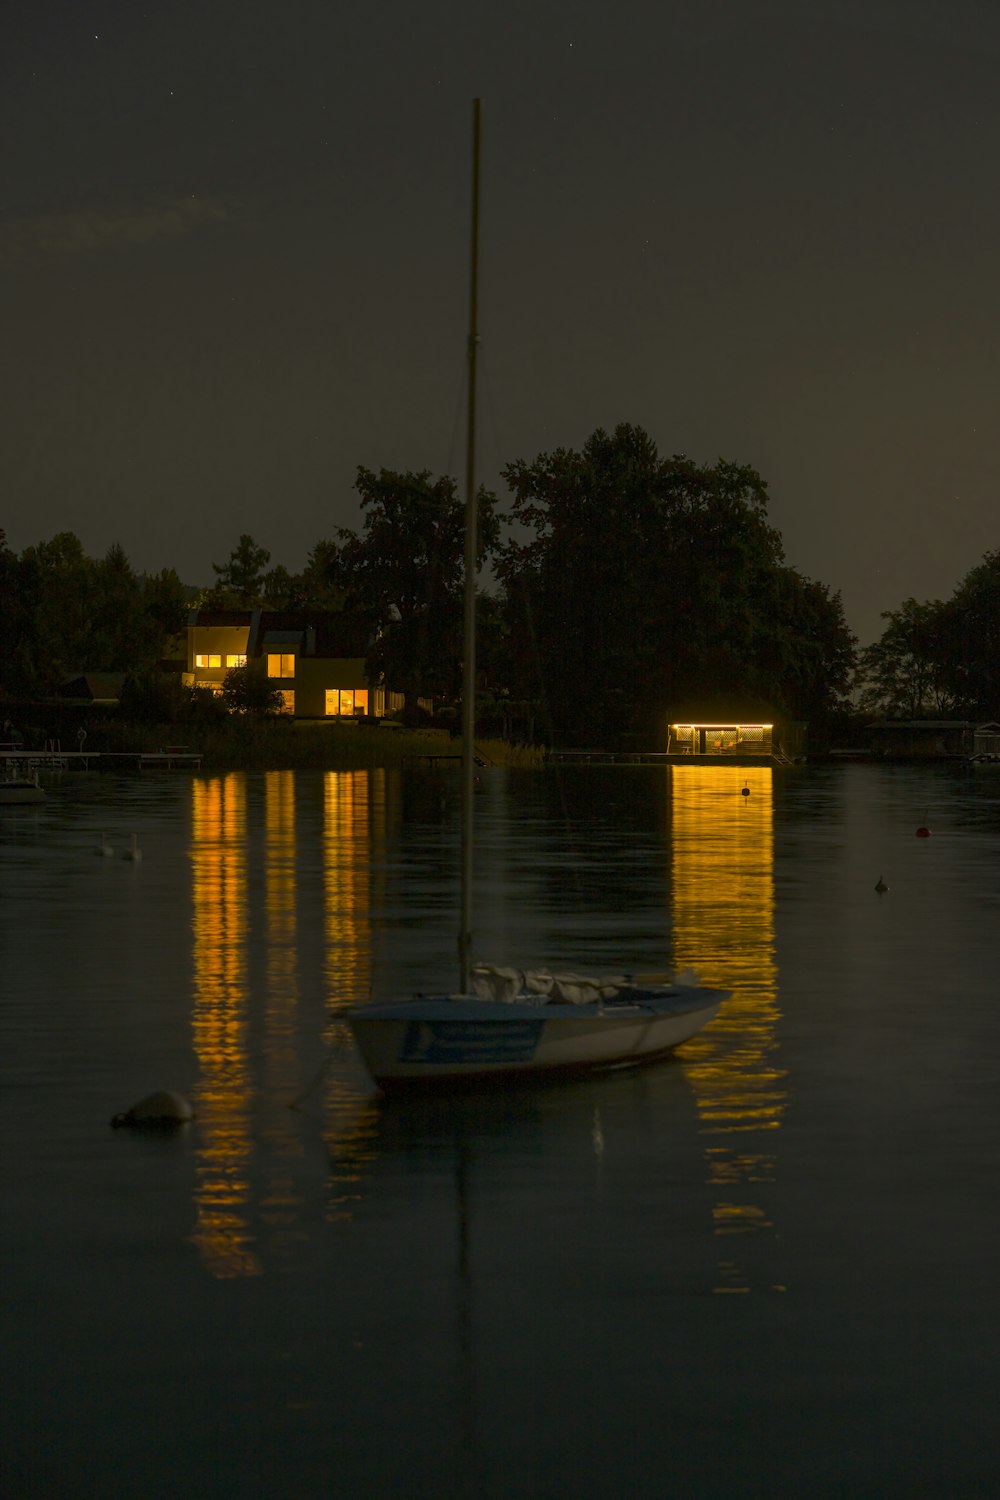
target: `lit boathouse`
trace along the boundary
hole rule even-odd
[[[695,758],[708,762],[716,760],[758,762],[763,759],[789,763],[804,758],[806,725],[801,722],[734,721],[720,717],[710,720],[693,719],[669,723],[668,729],[667,752],[670,758],[680,760]]]

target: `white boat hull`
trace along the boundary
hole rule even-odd
[[[363,1059],[375,1082],[385,1087],[450,1083],[503,1076],[532,1076],[568,1071],[633,1066],[663,1054],[698,1032],[715,1017],[728,992],[684,985],[627,991],[627,998],[592,1004],[545,1004],[493,1002],[458,996],[425,997],[360,1007],[348,1013],[347,1019]]]

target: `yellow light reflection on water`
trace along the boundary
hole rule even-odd
[[[298,926],[295,773],[287,771],[267,771],[264,778],[264,929],[266,937],[266,986],[264,1004],[265,1044],[263,1054],[265,1080],[270,1094],[292,1098],[298,1090],[297,1035],[298,1003]],[[269,1111],[262,1136],[268,1148],[268,1176],[260,1198],[260,1217],[272,1230],[272,1243],[280,1250],[302,1236],[298,1226],[300,1202],[288,1161],[302,1156],[302,1138],[289,1109]]]
[[[299,789],[308,820],[306,835],[299,835],[295,772],[273,770],[264,774],[262,803],[247,798],[247,779],[242,773],[194,778],[192,787],[191,847],[194,1000],[191,1031],[202,1078],[195,1092],[198,1121],[194,1240],[210,1273],[220,1277],[254,1276],[262,1272],[263,1232],[268,1250],[284,1255],[306,1236],[295,1165],[305,1149],[300,1117],[285,1107],[304,1090],[299,1053],[302,1024],[302,954],[312,952],[316,931],[303,912],[302,872],[314,868],[316,845],[309,780]],[[348,1215],[373,1152],[378,1115],[369,1081],[340,1044],[348,1039],[346,1024],[336,1019],[337,1010],[368,996],[371,987],[372,903],[384,861],[386,785],[383,771],[326,774],[322,784],[320,845],[322,968],[311,983],[321,986],[325,1017],[322,1039],[329,1056],[306,1095],[323,1104],[323,1135],[331,1157],[327,1208],[330,1216]],[[315,1040],[308,1050],[314,1067]]]
[[[368,998],[371,981],[371,905],[375,846],[384,843],[385,773],[382,769],[325,773],[323,792],[323,862],[326,946],[325,974],[330,1005],[335,1010]]]
[[[197,1093],[198,1132],[195,1242],[208,1268],[220,1278],[259,1274],[248,1217],[250,1190],[248,1170],[252,1149],[249,1121],[250,1080],[247,1051],[246,941],[248,932],[245,779],[240,773],[192,780],[192,838],[191,842],[194,982],[193,1043],[203,1076]]]
[[[325,983],[329,1015],[326,1036],[327,1046],[338,1047],[348,1042],[347,1023],[336,1020],[337,1012],[371,997],[373,906],[384,861],[387,812],[387,783],[384,769],[326,772],[323,801],[323,853],[325,948]],[[327,1212],[329,1218],[350,1217],[352,1203],[359,1197],[359,1184],[374,1156],[378,1108],[369,1092],[361,1093],[358,1080],[329,1069],[325,1077],[324,1106],[326,1121],[324,1133],[330,1160]]]
[[[774,1180],[774,1147],[765,1144],[781,1123],[786,1101],[785,1075],[777,1060],[776,1024],[779,1019],[774,921],[773,771],[772,767],[671,766],[671,892],[675,967],[695,969],[703,982],[733,991],[716,1022],[684,1046],[681,1061],[693,1089],[704,1133],[712,1139],[705,1149],[710,1183],[719,1193],[713,1212],[717,1236],[728,1238],[773,1228],[759,1200],[759,1185]],[[721,1260],[719,1292],[748,1292],[747,1277],[734,1260]]]

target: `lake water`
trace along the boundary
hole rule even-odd
[[[479,846],[475,954],[491,961],[644,971],[688,967],[734,993],[715,1023],[667,1062],[640,1071],[486,1096],[384,1102],[371,1087],[337,1013],[366,996],[455,983],[459,786],[453,771],[131,777],[66,774],[39,809],[0,809],[0,1099],[3,1149],[1,1487],[4,1500],[319,1500],[323,1497],[670,1497],[933,1497],[956,1500],[1000,1495],[995,1411],[1000,1340],[1000,772],[860,766],[746,770],[690,767],[483,772],[476,801]],[[198,1118],[175,1137],[110,1130],[110,1116],[161,1086],[189,1093]],[[134,833],[143,859],[123,859]]]

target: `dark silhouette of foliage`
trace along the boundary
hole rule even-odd
[[[100,561],[87,558],[77,537],[72,533],[62,533],[15,556],[7,547],[0,550],[0,635],[1,688],[6,697],[48,696],[71,676],[93,671],[130,671],[139,674],[153,667],[164,655],[168,640],[182,631],[186,614],[183,588],[171,569],[149,578],[136,576],[122,548],[115,543]]]
[[[981,562],[968,573],[948,600],[922,602],[909,598],[896,610],[883,612],[882,618],[888,622],[882,636],[862,653],[858,677],[858,701],[864,709],[891,717],[912,718],[961,717],[981,721],[1000,718],[1000,551],[986,553]]]
[[[986,553],[981,562],[968,573],[944,608],[942,623],[942,653],[946,662],[956,701],[970,717],[985,721],[1000,718],[1000,551]]]
[[[362,534],[341,528],[337,572],[350,608],[370,614],[378,624],[378,636],[367,661],[373,680],[382,680],[404,694],[407,713],[414,712],[419,696],[456,695],[460,676],[464,545],[464,504],[457,495],[454,480],[445,475],[433,481],[429,471],[398,473],[383,469],[377,474],[360,466],[356,482],[363,512]],[[481,487],[478,493],[478,551],[480,566],[495,547],[498,536],[494,495]]]
[[[251,660],[240,666],[231,668],[226,674],[222,684],[221,699],[228,711],[258,716],[280,713],[284,702],[282,692],[267,675],[265,663],[261,660]]]
[[[212,567],[217,576],[217,582],[204,601],[217,607],[251,608],[264,603],[264,579],[270,553],[256,543],[251,535],[243,533],[228,560],[222,565],[213,563]]]
[[[947,608],[939,601],[920,603],[911,596],[896,611],[882,611],[881,618],[888,622],[880,638],[861,652],[859,663],[858,705],[871,713],[897,718],[946,717],[955,711],[958,702],[954,667],[948,660]]]
[[[624,733],[662,739],[666,717],[684,703],[765,701],[792,718],[830,710],[848,686],[855,647],[838,598],[784,566],[781,539],[766,518],[766,484],[753,469],[725,462],[702,468],[682,455],[663,460],[643,429],[623,424],[610,435],[598,429],[578,452],[563,449],[509,465],[503,474],[514,495],[511,520],[530,537],[508,542],[496,567],[505,593],[512,693],[545,697],[557,739],[578,740],[582,734],[609,744]]]

